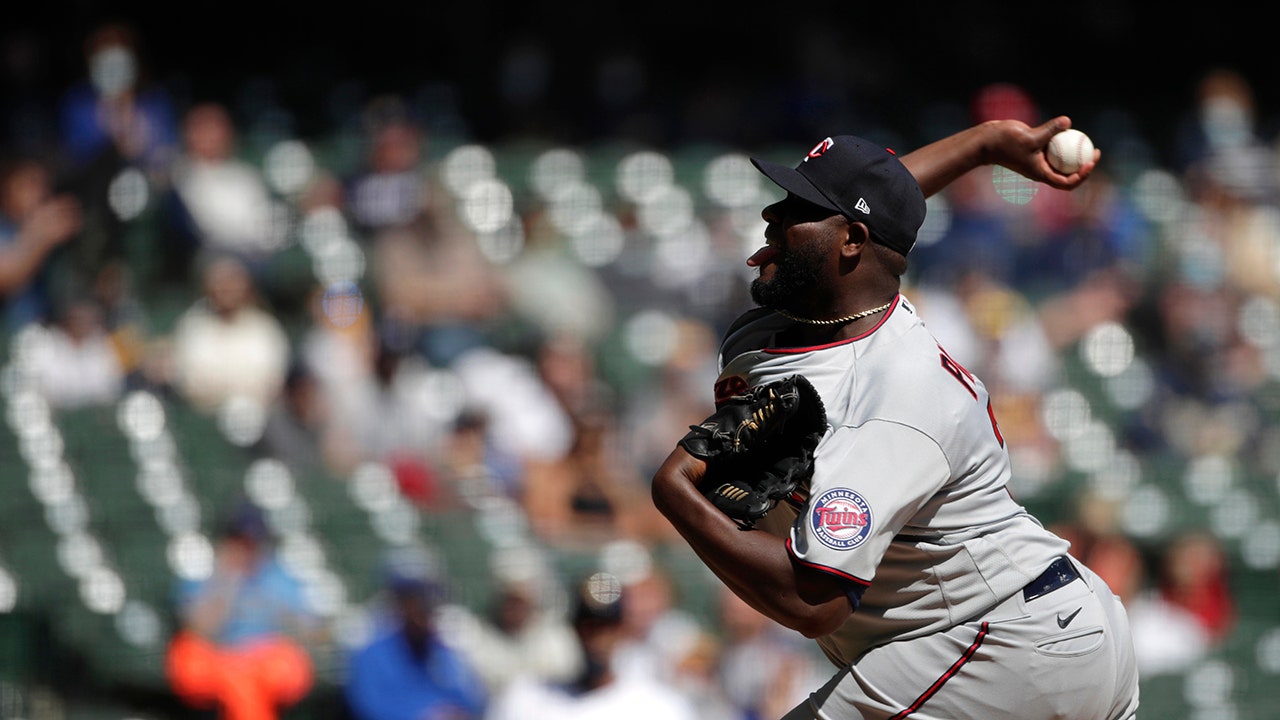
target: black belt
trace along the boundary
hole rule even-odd
[[[1050,593],[1080,578],[1078,571],[1067,557],[1063,556],[1057,559],[1038,577],[1026,585],[1023,589],[1024,600],[1029,601]]]

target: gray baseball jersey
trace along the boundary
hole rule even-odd
[[[776,339],[794,323],[766,309],[747,312],[727,334],[721,348],[717,402],[752,386],[802,373],[823,397],[830,427],[816,450],[813,477],[790,502],[780,503],[756,526],[785,539],[795,561],[844,580],[855,610],[841,628],[816,640],[833,663],[845,669],[793,717],[907,717],[932,698],[935,711],[953,703],[945,717],[1000,717],[984,703],[1011,703],[1018,718],[1019,692],[1043,705],[1079,703],[1085,696],[1059,678],[1061,667],[1010,684],[1008,675],[1047,661],[1066,616],[1042,602],[1036,613],[1023,589],[1068,552],[1069,543],[1043,528],[1008,492],[1010,461],[983,383],[948,356],[905,298],[899,296],[874,328],[855,338],[813,347],[784,347]],[[1095,684],[1096,707],[1081,711],[1080,717],[1125,717],[1137,707],[1136,673],[1122,643],[1107,663],[1097,662],[1076,642],[1074,659],[1089,669],[1076,674],[1071,683],[1118,683],[1115,700]],[[1128,638],[1119,603],[1087,569],[1071,563],[1083,581],[1079,591],[1054,593],[1059,600],[1089,609],[1071,630],[1087,629],[1085,637]],[[1008,690],[971,689],[936,700],[937,691],[974,657],[989,661],[965,669],[969,679],[993,673]],[[1011,621],[1000,641],[987,641],[991,622]],[[1006,645],[1016,632],[1026,641]]]
[[[792,322],[774,313],[761,313],[729,334],[724,343],[717,395],[799,373],[808,378],[825,402],[830,428],[816,451],[815,470],[803,507],[781,503],[759,527],[788,538],[789,550],[798,561],[844,579],[860,597],[858,609],[840,631],[819,641],[836,664],[846,664],[868,646],[934,632],[990,608],[1026,584],[1068,548],[1067,543],[1044,530],[1006,491],[1010,465],[984,384],[949,357],[901,296],[874,328],[857,338],[816,347],[773,348],[772,337]]]

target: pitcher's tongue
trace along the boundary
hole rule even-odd
[[[761,248],[748,258],[747,265],[751,267],[757,267],[762,266],[773,260],[780,251],[777,247],[767,245]]]

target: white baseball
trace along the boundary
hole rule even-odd
[[[1068,129],[1054,135],[1050,140],[1046,151],[1049,163],[1055,170],[1068,175],[1076,172],[1087,162],[1093,159],[1095,148],[1090,138],[1084,133],[1075,129]]]

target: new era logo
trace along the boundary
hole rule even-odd
[[[869,206],[866,202],[864,198],[859,198],[855,206],[855,209],[865,214],[871,214],[871,210]]]

